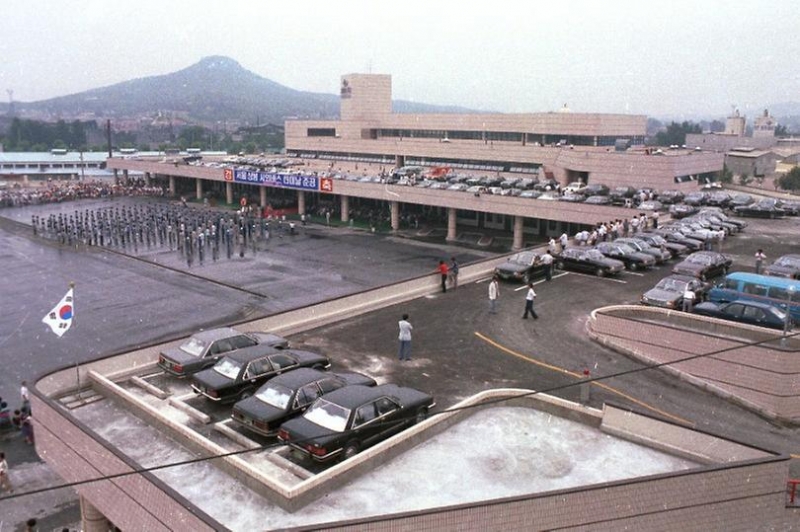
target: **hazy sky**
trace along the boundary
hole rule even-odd
[[[258,74],[295,89],[337,94],[341,74],[357,72],[389,73],[393,78],[393,98],[506,112],[552,111],[567,103],[574,111],[638,113],[656,117],[690,115],[724,116],[734,105],[751,113],[775,103],[800,100],[800,4],[795,0],[772,0],[768,2],[720,1],[503,1],[275,1],[137,0],[129,3],[104,0],[3,0],[0,6],[0,97],[8,102],[7,89],[13,89],[14,101],[33,101],[182,69],[209,55],[226,55]]]

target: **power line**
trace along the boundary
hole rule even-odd
[[[779,335],[761,340],[723,348],[706,353],[691,355],[680,359],[648,365],[601,376],[583,379],[577,382],[569,383],[507,397],[492,399],[480,403],[451,408],[430,414],[434,416],[452,413],[490,405],[501,404],[508,401],[540,394],[548,394],[568,389],[572,387],[630,375],[711,356],[717,355],[747,347],[754,347],[777,341],[783,338],[793,338],[800,335],[800,331],[786,335]],[[252,449],[244,449],[216,455],[201,457],[144,468],[122,473],[113,474],[80,481],[61,484],[21,493],[16,493],[0,498],[0,502],[39,494],[60,489],[75,487],[101,481],[108,481],[132,475],[154,472],[166,469],[254,452],[264,451],[286,445],[282,443],[273,443]],[[400,424],[407,421],[393,421],[380,424],[390,426]],[[301,443],[307,440],[293,440],[293,443]]]

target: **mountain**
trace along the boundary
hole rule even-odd
[[[282,124],[286,117],[317,118],[335,118],[339,112],[339,95],[298,91],[260,76],[244,68],[233,59],[221,56],[210,56],[187,68],[170,74],[134,79],[106,87],[35,102],[14,102],[15,114],[23,117],[31,113],[74,117],[88,114],[101,118],[151,116],[159,112],[177,113],[193,122],[212,122],[226,120]],[[394,103],[399,112],[465,112],[462,108],[439,106],[398,101]],[[7,111],[8,104],[0,105],[1,112]]]

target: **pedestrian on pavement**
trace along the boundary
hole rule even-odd
[[[30,417],[26,417],[21,421],[21,425],[20,429],[22,434],[25,439],[26,443],[30,445],[34,445],[34,431],[33,426],[31,422]]]
[[[489,304],[489,314],[496,314],[497,300],[499,297],[499,285],[498,278],[495,274],[489,284],[488,290]]]
[[[569,238],[565,231],[560,237],[559,242],[560,240],[561,251],[565,250],[567,247]]]
[[[10,481],[9,474],[9,467],[5,457],[5,453],[0,451],[0,488],[4,489],[10,493],[14,493],[13,487]]]
[[[548,250],[552,252],[550,253],[555,253],[557,252],[555,239],[551,237],[548,244]]]
[[[449,269],[447,265],[443,259],[439,261],[438,271],[441,277],[441,285],[442,293],[446,293],[447,289],[446,285],[449,274]]]
[[[399,346],[398,357],[400,361],[411,360],[411,343],[413,326],[409,323],[409,314],[403,314],[401,319],[398,323],[399,329]]]
[[[536,313],[534,309],[534,301],[536,294],[533,288],[533,283],[528,283],[528,291],[526,297],[525,310],[524,314],[522,318],[527,320],[529,313],[534,319],[538,319],[538,315]]]
[[[554,259],[550,250],[548,249],[545,254],[541,256],[541,261],[544,266],[544,269],[546,281],[551,281],[552,277],[552,274]]]
[[[760,274],[762,269],[763,261],[767,258],[763,251],[764,250],[759,248],[755,254],[755,273]]]
[[[691,312],[696,296],[694,292],[688,284],[687,285],[683,295],[682,302],[682,310],[685,312]]]
[[[451,282],[451,287],[454,291],[458,286],[458,282],[459,266],[457,262],[455,257],[451,257],[451,263],[449,267],[449,274]]]
[[[21,383],[20,392],[22,404],[21,410],[28,415],[30,415],[31,411],[29,391],[27,387],[27,383],[24,379]]]

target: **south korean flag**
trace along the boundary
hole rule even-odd
[[[61,300],[42,320],[43,323],[47,324],[56,335],[60,337],[69,329],[72,323],[75,311],[73,300],[73,288],[70,288],[66,294]]]

